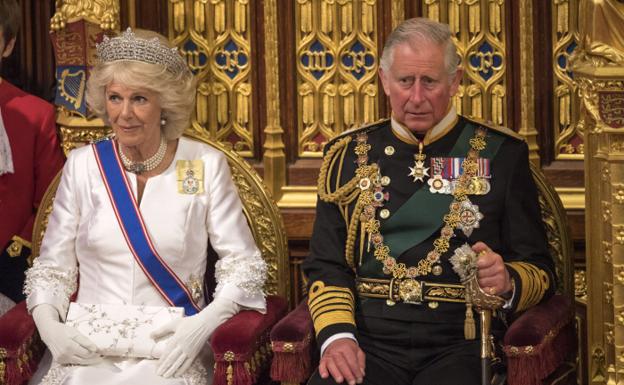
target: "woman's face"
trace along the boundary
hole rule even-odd
[[[106,112],[114,133],[119,143],[127,147],[150,147],[156,145],[160,142],[160,133],[161,109],[158,96],[155,92],[139,88],[131,88],[119,83],[113,82],[106,87]]]

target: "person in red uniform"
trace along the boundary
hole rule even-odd
[[[22,289],[28,256],[31,252],[31,238],[34,219],[40,201],[47,187],[64,163],[64,158],[56,132],[54,107],[40,98],[24,92],[0,77],[0,278],[0,294],[16,302],[24,299]],[[15,44],[20,17],[20,10],[16,0],[0,0],[0,69],[3,60],[10,55]]]

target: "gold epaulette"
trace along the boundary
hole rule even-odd
[[[493,122],[475,118],[471,117],[470,119],[476,123],[481,125],[489,129],[513,138],[519,140],[525,141],[525,137],[512,130],[509,128],[503,126],[495,125]]]
[[[386,123],[389,119],[385,118],[369,124],[345,131],[337,135],[325,145],[327,149],[324,155],[319,174],[317,186],[319,197],[322,201],[336,203],[341,200],[351,201],[353,197],[352,194],[357,186],[359,179],[355,177],[344,185],[339,186],[342,172],[342,161],[344,158],[349,144],[355,135],[363,132],[367,132]],[[335,177],[335,188],[332,189],[331,177]],[[338,169],[334,170],[337,165]]]

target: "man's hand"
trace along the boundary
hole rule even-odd
[[[471,247],[479,256],[477,261],[478,273],[478,282],[482,289],[488,294],[502,296],[509,294],[513,288],[511,278],[502,258],[500,255],[494,252],[483,242],[477,242]]]
[[[362,382],[365,372],[365,354],[359,347],[355,341],[349,338],[340,338],[330,343],[325,350],[319,364],[319,374],[324,379],[328,378],[330,374],[337,383],[342,383],[345,379],[349,385],[354,385]]]

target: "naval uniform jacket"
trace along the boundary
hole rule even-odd
[[[503,257],[515,285],[510,311],[521,311],[552,295],[556,286],[553,262],[548,252],[547,241],[542,222],[536,187],[529,168],[527,145],[519,136],[505,129],[487,127],[459,116],[443,130],[443,135],[428,144],[426,136],[424,149],[426,167],[431,167],[431,158],[467,156],[468,142],[477,127],[486,127],[486,147],[479,156],[489,158],[490,191],[483,195],[468,195],[469,200],[477,206],[483,218],[469,236],[456,227],[448,250],[440,257],[442,272],[438,275],[429,274],[415,278],[426,282],[460,284],[459,277],[453,270],[449,260],[455,249],[466,243],[472,245],[480,240]],[[302,266],[309,281],[310,289],[308,302],[315,327],[319,347],[332,335],[343,332],[358,333],[354,315],[424,323],[439,322],[464,324],[466,309],[465,303],[440,302],[431,306],[425,303],[418,305],[399,302],[392,306],[383,299],[359,297],[355,287],[355,277],[389,279],[393,277],[382,272],[382,263],[373,256],[374,249],[365,238],[367,234],[358,227],[351,264],[344,258],[348,228],[357,198],[346,204],[337,204],[319,199],[311,243],[311,254]],[[391,255],[408,266],[414,266],[434,248],[433,243],[439,236],[453,195],[430,192],[426,177],[423,183],[408,175],[414,164],[414,154],[418,153],[418,145],[400,138],[392,131],[390,119],[339,136],[325,146],[324,164],[326,173],[319,176],[319,189],[336,193],[355,177],[358,166],[355,151],[357,134],[366,134],[368,164],[376,163],[387,185],[383,187],[384,203],[375,210],[384,240],[392,236],[404,239],[403,247],[391,251]],[[403,218],[397,223],[391,222],[398,213]],[[408,205],[411,196],[418,193],[417,199]],[[354,138],[345,145],[343,139],[348,136]],[[382,209],[388,210],[385,215],[379,216]],[[358,195],[357,186],[351,192]]]

